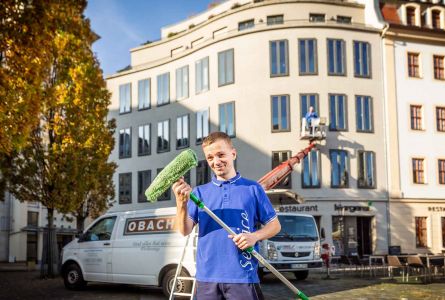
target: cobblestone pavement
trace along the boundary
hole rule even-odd
[[[38,272],[11,271],[9,272],[0,272],[0,300],[45,300],[49,299],[72,300],[158,300],[165,299],[160,288],[151,288],[123,285],[101,284],[91,284],[83,291],[69,291],[64,288],[62,278],[41,280]],[[306,281],[295,281],[293,275],[289,274],[287,276],[293,283],[313,300],[330,299],[345,299],[368,300],[382,299],[407,300],[422,299],[445,300],[445,279],[431,284],[412,283],[408,284],[402,284],[383,279],[373,279],[339,275],[333,276],[337,279],[326,280],[317,274],[310,276]],[[288,288],[272,275],[267,275],[261,286],[267,300],[278,300],[296,299]]]

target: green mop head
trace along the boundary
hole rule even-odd
[[[182,152],[165,167],[156,177],[151,184],[147,189],[145,193],[147,200],[151,202],[155,202],[159,196],[163,194],[172,184],[178,180],[188,171],[193,167],[197,166],[197,158],[196,154],[193,150],[189,149]]]

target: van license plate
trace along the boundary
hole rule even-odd
[[[307,268],[307,264],[291,264],[291,268],[296,269],[300,269]]]

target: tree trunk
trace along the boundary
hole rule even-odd
[[[84,229],[84,224],[86,217],[82,215],[77,215],[76,218],[77,227],[77,231],[79,234],[83,233]]]
[[[41,275],[44,278],[48,277],[53,278],[58,274],[58,251],[57,244],[56,231],[54,227],[54,209],[50,208],[47,208],[48,212],[48,228],[46,228],[46,238],[44,238],[44,247],[43,251]],[[45,269],[45,265],[47,266]]]

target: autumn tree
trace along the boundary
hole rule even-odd
[[[97,37],[91,30],[89,22],[83,15],[87,1],[54,1],[51,6],[55,31],[49,46],[49,54],[51,65],[41,84],[39,93],[44,100],[39,111],[39,121],[33,128],[27,140],[21,148],[12,155],[5,175],[9,182],[8,189],[20,201],[39,201],[48,209],[48,229],[49,229],[47,250],[48,264],[48,275],[53,275],[55,258],[54,248],[55,236],[53,220],[55,211],[66,214],[72,213],[81,221],[90,214],[106,209],[114,194],[112,175],[116,167],[114,163],[107,162],[114,145],[113,135],[115,128],[114,120],[107,121],[108,108],[110,96],[97,61],[90,46]]]

